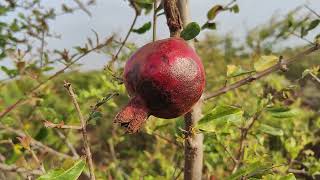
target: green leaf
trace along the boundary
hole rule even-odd
[[[58,169],[49,171],[47,174],[43,175],[36,180],[75,180],[80,176],[86,165],[85,160],[81,159],[77,161],[72,165],[72,166],[67,169]]]
[[[49,135],[49,131],[48,128],[42,127],[38,132],[34,138],[35,139],[39,141],[43,140],[44,139]]]
[[[294,174],[291,173],[287,175],[279,178],[279,180],[296,180],[296,179]]]
[[[237,4],[233,6],[232,5],[231,10],[235,13],[239,13],[239,7]]]
[[[202,30],[206,29],[215,30],[216,28],[216,23],[214,23],[206,22],[201,28]]]
[[[308,34],[308,30],[304,28],[306,27],[302,26],[301,25],[300,36],[302,37],[306,36]]]
[[[227,106],[223,105],[221,106],[217,106],[202,118],[199,122],[197,126],[197,128],[203,131],[215,132],[213,131],[215,131],[218,124],[225,124],[229,122],[237,123],[237,122],[241,121],[243,114],[244,113],[242,109],[237,107],[231,106]]]
[[[14,163],[22,156],[23,156],[23,152],[22,151],[23,147],[19,144],[15,144],[13,147],[13,151],[11,155],[5,160],[5,163],[10,165]]]
[[[255,71],[250,71],[246,70],[239,66],[233,65],[227,65],[227,77],[235,77],[247,74],[253,72]]]
[[[18,71],[15,69],[8,69],[7,67],[3,66],[1,66],[0,69],[4,72],[10,77],[14,77],[18,75]]]
[[[200,30],[201,30],[199,25],[197,24],[199,23],[193,22],[190,23],[185,27],[181,33],[180,37],[181,36],[184,40],[190,40],[196,37],[200,32]]]
[[[302,74],[302,77],[300,78],[303,78],[308,75],[311,71],[310,69],[305,69]]]
[[[153,4],[154,2],[154,0],[133,0],[137,3],[148,4]]]
[[[95,119],[101,119],[103,115],[102,114],[102,113],[98,111],[94,111],[96,112],[91,113],[89,117],[88,121]]]
[[[148,22],[144,24],[144,25],[137,29],[132,29],[132,32],[139,34],[142,34],[148,31],[149,29],[150,31],[151,26],[151,22]]]
[[[298,110],[296,109],[291,109],[286,107],[282,107],[276,106],[275,107],[271,107],[267,108],[267,110],[271,115],[272,117],[279,118],[290,118],[296,116],[298,114]]]
[[[74,50],[75,48],[78,52],[79,53],[83,53],[83,54],[88,52],[88,48],[84,47],[85,48],[78,46],[74,47]]]
[[[283,134],[283,133],[282,129],[276,128],[273,127],[265,124],[261,124],[259,128],[259,130],[260,130],[265,133],[276,136],[282,136]]]
[[[242,178],[240,177],[244,177],[248,178],[253,177],[259,174],[263,174],[268,173],[268,169],[269,171],[272,167],[272,165],[271,163],[267,163],[263,164],[260,162],[256,162],[254,163],[249,165],[241,168],[233,174],[225,179],[228,180],[237,180]]]
[[[279,57],[272,55],[268,55],[270,56],[261,56],[258,61],[254,63],[254,69],[258,72],[262,71],[278,63],[279,59]]]
[[[312,30],[318,26],[320,22],[320,19],[315,19],[317,20],[313,20],[310,24],[307,30],[308,31]]]
[[[19,31],[20,27],[18,26],[17,21],[15,18],[13,22],[10,26],[10,29],[14,32],[15,32]]]
[[[207,13],[207,16],[208,20],[213,20],[220,11],[223,10],[223,6],[219,5],[217,5],[213,6]]]

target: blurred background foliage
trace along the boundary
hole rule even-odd
[[[101,105],[89,122],[88,130],[97,179],[183,179],[183,119],[168,120],[151,117],[140,132],[136,134],[125,134],[123,130],[112,122],[115,115],[129,99],[120,78],[125,61],[138,47],[132,42],[127,42],[112,68],[87,72],[78,71],[74,67],[50,81],[26,98],[26,94],[58,70],[57,64],[69,65],[74,58],[66,50],[42,51],[31,45],[37,41],[41,44],[43,32],[50,36],[50,29],[45,22],[60,14],[53,10],[38,12],[37,1],[33,1],[20,7],[8,2],[6,6],[0,5],[0,16],[5,16],[7,11],[13,11],[17,8],[25,8],[34,15],[27,16],[20,14],[11,22],[0,20],[0,38],[1,58],[11,58],[15,63],[15,68],[1,67],[11,80],[2,80],[0,87],[0,110],[4,109],[20,98],[27,100],[0,120],[0,162],[10,165],[15,165],[31,170],[37,166],[30,154],[17,138],[17,134],[7,131],[6,126],[21,130],[36,140],[67,154],[72,155],[65,140],[57,134],[62,133],[75,148],[78,153],[82,154],[82,135],[76,130],[66,130],[46,128],[43,122],[48,121],[56,124],[81,125],[71,100],[63,86],[63,81],[66,80],[72,84],[78,97],[80,106],[84,114],[88,117],[92,108],[98,101],[115,93],[120,93]],[[244,176],[248,179],[320,179],[320,90],[320,84],[311,74],[319,77],[319,54],[315,53],[290,66],[288,71],[275,73],[267,77],[213,99],[205,102],[203,109],[206,118],[219,109],[231,108],[238,112],[233,120],[209,120],[204,129],[194,129],[205,133],[204,148],[204,179],[239,179]],[[287,40],[297,31],[302,39],[306,34],[304,29],[313,30],[310,26],[315,18],[311,15],[305,15],[302,21],[295,17],[296,9],[284,19],[272,19],[267,23],[249,31],[245,43],[240,45],[231,35],[224,37],[219,36],[212,31],[206,33],[205,37],[195,41],[196,49],[204,64],[207,79],[206,91],[210,92],[242,78],[248,74],[238,72],[253,71],[254,65],[262,55],[271,55],[291,57],[306,47],[279,48],[276,44]],[[250,122],[256,113],[259,113],[257,121],[249,132],[245,148],[242,166],[231,176],[233,164],[232,158],[238,150],[241,128],[246,123]],[[71,160],[48,154],[39,149],[35,149],[46,170],[70,166]],[[97,52],[112,58],[121,45],[116,34],[108,44]],[[85,54],[95,45],[89,39],[86,45],[76,47],[75,56]],[[13,179],[24,178],[23,174],[2,171],[0,167],[0,178]],[[137,5],[148,13],[152,10],[150,3],[140,0]],[[69,13],[78,9],[64,6],[63,13]],[[82,173],[81,178],[86,179],[86,174]],[[52,57],[59,57],[59,62]],[[91,1],[86,5],[92,5]]]

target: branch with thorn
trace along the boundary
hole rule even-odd
[[[254,81],[262,78],[274,72],[281,70],[287,70],[287,66],[293,63],[294,62],[302,59],[302,57],[309,55],[319,50],[320,49],[320,45],[319,44],[315,44],[315,45],[307,49],[291,58],[285,59],[282,57],[280,57],[279,63],[276,64],[264,70],[253,75],[251,75],[245,78],[235,82],[231,84],[221,88],[213,92],[205,93],[204,98],[204,100],[208,100],[221,95],[227,92],[231,91],[240,87],[244,85],[246,85]]]
[[[95,180],[94,167],[91,151],[86,128],[87,123],[82,114],[79,104],[78,104],[76,96],[72,87],[71,84],[65,81],[64,84],[64,86],[68,92],[70,96],[78,114],[79,118],[81,122],[82,128],[82,134],[83,138],[84,146],[89,167],[90,174],[90,178],[91,180]]]

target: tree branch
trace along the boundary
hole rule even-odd
[[[28,174],[37,175],[41,175],[43,174],[41,170],[30,170],[20,167],[19,167],[15,165],[9,165],[1,163],[0,164],[0,170],[3,171],[15,172],[19,173]]]
[[[182,28],[182,20],[181,22],[179,10],[177,6],[177,0],[163,0],[163,4],[168,26],[170,31],[170,36],[173,37],[178,37],[180,36],[180,32]]]
[[[31,139],[31,145],[36,146],[37,146],[54,155],[65,159],[72,158],[72,157],[66,154],[60,152],[48,146],[43,144],[43,143],[32,138]],[[0,128],[12,133],[13,133],[19,136],[23,137],[28,136],[25,133],[19,130],[14,129],[10,127],[5,126],[0,124]]]
[[[105,46],[109,44],[112,41],[113,37],[109,37],[103,44],[99,44],[95,47],[87,51],[76,58],[68,64],[63,68],[61,69],[44,81],[40,82],[39,84],[28,91],[24,96],[20,98],[14,103],[10,105],[6,108],[0,112],[0,119],[1,119],[10,112],[14,109],[20,105],[24,102],[33,94],[40,88],[48,82],[53,79],[59,75],[64,73],[67,69],[76,63],[84,57],[94,51],[100,49]]]
[[[65,143],[72,153],[74,157],[78,159],[80,157],[73,145],[71,142],[70,144],[70,142],[64,134],[58,130],[55,130],[55,131],[58,135]]]
[[[126,43],[136,23],[137,19],[141,12],[140,11],[133,0],[130,0],[130,3],[132,7],[133,7],[135,11],[135,15],[131,25],[126,35],[124,40],[121,43],[120,47],[117,52],[115,56],[114,56],[109,64],[112,66],[113,66],[113,63],[117,60],[119,55]]]
[[[156,35],[157,31],[156,33],[157,27],[157,11],[158,13],[157,8],[157,0],[154,0],[153,7],[153,34],[152,38],[153,42],[156,41]]]
[[[245,141],[247,140],[247,136],[249,132],[253,126],[260,116],[262,112],[262,110],[257,112],[256,112],[251,119],[252,119],[248,126],[246,127],[242,127],[241,130],[239,144],[239,148],[237,153],[235,162],[236,162],[233,168],[232,173],[235,173],[240,166],[241,166],[243,158],[245,146]]]
[[[44,126],[47,128],[53,128],[64,129],[68,129],[81,130],[82,128],[81,126],[71,125],[66,125],[62,123],[56,124],[53,123],[49,121],[44,121]]]
[[[71,84],[65,81],[64,83],[64,87],[66,88],[69,94],[72,99],[74,105],[77,111],[79,118],[81,122],[82,127],[82,131],[84,146],[86,154],[88,161],[89,168],[90,174],[90,178],[91,180],[95,180],[94,167],[90,146],[86,129],[86,121],[83,116],[76,98],[76,96],[72,87],[71,88]]]
[[[229,91],[233,90],[242,86],[250,83],[256,80],[266,76],[272,73],[282,69],[286,66],[289,65],[305,56],[310,54],[320,49],[320,47],[318,43],[310,48],[307,49],[293,57],[285,60],[283,60],[275,65],[270,67],[267,69],[250,76],[249,76],[234,83],[219,89],[214,92],[209,93],[205,94],[204,99],[204,100],[208,100],[212,98],[216,97],[225,93]]]

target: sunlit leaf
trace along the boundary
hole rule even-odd
[[[180,37],[181,36],[184,40],[190,40],[196,37],[200,32],[200,30],[201,30],[199,25],[197,24],[199,23],[193,22],[190,23],[185,27],[181,33]]]
[[[57,169],[47,172],[47,174],[41,176],[36,180],[76,180],[81,174],[85,167],[85,160],[81,159],[77,161],[72,165],[72,166],[67,169]]]
[[[259,127],[259,131],[260,130],[265,133],[276,136],[282,136],[283,134],[283,133],[282,129],[276,128],[265,124],[261,124]]]
[[[298,113],[299,112],[295,109],[291,109],[286,107],[282,107],[276,106],[275,107],[271,107],[267,108],[267,112],[269,112],[270,113],[272,117],[279,118],[290,118],[296,116]]]
[[[287,175],[279,178],[279,180],[296,180],[296,178],[294,174],[291,173]]]
[[[248,178],[253,177],[257,175],[260,175],[267,174],[270,169],[272,168],[272,164],[271,163],[267,163],[263,164],[262,162],[256,162],[247,166],[245,166],[241,168],[233,174],[225,179],[228,180],[237,180],[242,178],[240,177],[244,177]]]
[[[232,106],[216,106],[213,110],[204,116],[199,122],[197,126],[197,128],[203,131],[210,131],[212,132],[216,130],[217,123],[218,124],[224,124],[230,122],[236,123],[240,121],[241,121],[244,111],[240,108]]]
[[[251,72],[255,72],[253,71],[246,70],[239,66],[233,65],[227,65],[227,77],[235,77],[251,73]]]
[[[278,63],[279,59],[279,57],[272,55],[268,55],[270,56],[261,56],[258,61],[254,63],[254,67],[257,72],[263,71],[264,70]]]

